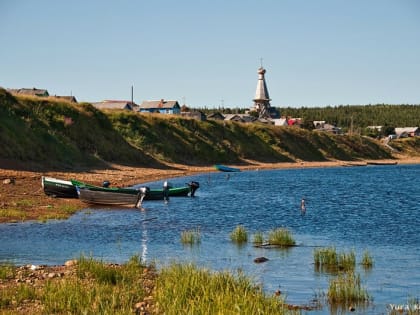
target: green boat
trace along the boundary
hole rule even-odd
[[[151,189],[147,187],[146,195],[144,196],[143,200],[163,200],[167,197],[185,197],[189,196],[193,197],[195,192],[199,187],[199,183],[192,181],[185,186],[177,187],[168,187],[167,191],[163,188],[159,189]],[[129,195],[138,196],[140,191],[141,190],[133,188],[129,188],[109,187],[109,182],[104,182],[104,187],[97,186],[71,179],[71,183],[76,187],[83,188],[85,191],[88,190],[92,191],[109,193],[110,199],[117,194]],[[80,199],[81,197],[80,192],[78,191]]]

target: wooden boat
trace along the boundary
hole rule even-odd
[[[45,194],[52,197],[69,198],[78,198],[76,187],[72,183],[71,181],[58,179],[51,177],[41,176],[41,184]]]
[[[216,164],[214,166],[216,170],[224,172],[240,172],[240,169],[238,168],[229,167],[224,165]]]
[[[143,200],[147,193],[146,187],[143,187],[137,190],[133,189],[115,188],[92,187],[84,186],[76,186],[77,191],[80,200],[89,204],[94,204],[114,206],[140,207]]]
[[[167,191],[163,188],[159,189],[151,189],[147,186],[147,191],[142,200],[164,200],[165,197],[187,197],[189,194],[192,198],[194,196],[195,192],[199,187],[199,183],[192,181],[185,186],[177,187],[168,187]],[[115,194],[117,201],[119,197],[126,197],[121,200],[128,200],[128,202],[122,202],[122,204],[126,203],[131,204],[131,199],[126,195],[130,195],[137,198],[139,193],[139,189],[133,188],[104,187],[102,187],[88,184],[75,180],[71,180],[71,182],[75,187],[82,188],[87,188],[92,191],[107,193],[107,195],[103,194],[96,194],[99,196],[103,195],[104,196],[112,198],[112,194]],[[80,192],[78,190],[79,194],[79,198],[82,199]],[[122,196],[118,196],[119,193],[123,194]],[[113,204],[108,202],[105,204]],[[104,202],[107,200],[104,198]],[[92,193],[89,195],[93,195]]]
[[[367,164],[370,165],[396,165],[399,163],[396,161],[368,161]]]

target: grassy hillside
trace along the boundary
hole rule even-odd
[[[0,88],[0,141],[2,145],[0,152],[0,159],[10,159],[37,162],[48,167],[63,167],[100,165],[103,161],[129,165],[163,167],[162,162],[172,162],[193,165],[210,165],[216,163],[240,164],[247,160],[254,160],[263,162],[322,161],[332,159],[344,160],[393,158],[389,152],[376,141],[364,137],[354,136],[337,136],[325,133],[294,128],[269,126],[256,124],[243,124],[231,122],[208,121],[204,122],[173,116],[142,114],[124,111],[99,111],[89,104],[74,104],[56,100],[27,97],[15,97]],[[419,144],[415,143],[410,150],[418,153]]]

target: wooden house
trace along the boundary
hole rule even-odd
[[[207,116],[208,119],[220,120],[224,120],[225,119],[224,115],[219,112],[216,112],[212,113],[208,115]]]
[[[34,87],[35,88],[30,88],[12,89],[8,89],[9,92],[16,95],[24,95],[33,96],[44,97],[48,97],[49,95],[48,91],[44,89],[38,89]]]
[[[90,103],[99,110],[107,109],[111,109],[128,110],[132,111],[135,110],[138,105],[130,101],[110,100],[105,100],[101,102]]]
[[[180,114],[181,111],[180,106],[178,102],[174,100],[166,100],[162,99],[159,101],[143,101],[141,105],[139,107],[138,111],[143,112],[155,113],[170,114]]]

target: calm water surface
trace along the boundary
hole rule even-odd
[[[13,224],[0,224],[0,260],[21,264],[63,264],[66,260],[78,257],[83,254],[107,261],[121,263],[133,255],[139,255],[147,262],[156,262],[159,266],[175,261],[186,261],[217,270],[243,271],[270,294],[279,289],[286,295],[288,303],[309,304],[315,295],[327,291],[329,280],[333,275],[316,272],[313,263],[313,252],[316,247],[335,246],[339,252],[355,249],[357,261],[361,259],[363,252],[367,249],[374,260],[374,266],[370,271],[366,271],[358,265],[356,270],[361,276],[364,287],[373,297],[373,304],[363,309],[357,308],[355,314],[386,314],[388,303],[406,304],[408,299],[420,298],[420,165],[398,165],[394,166],[380,166],[251,171],[230,174],[230,178],[223,172],[170,180],[174,184],[183,184],[191,180],[199,181],[201,186],[194,198],[172,198],[168,204],[158,201],[144,203],[144,211],[133,209],[84,209],[65,221],[54,221],[46,223],[32,222]],[[299,246],[287,250],[254,248],[251,243],[243,246],[238,246],[230,242],[229,234],[239,224],[244,225],[252,238],[253,233],[260,231],[266,233],[277,227],[286,227],[291,231]],[[180,235],[183,230],[201,228],[201,244],[191,247],[180,244]],[[308,312],[308,314],[322,314],[337,313],[326,306],[322,310]],[[303,197],[306,201],[307,211],[303,217],[300,212],[300,201]],[[269,261],[262,264],[254,264],[253,259],[261,256],[267,257]],[[151,187],[161,186],[159,182],[149,183]]]

